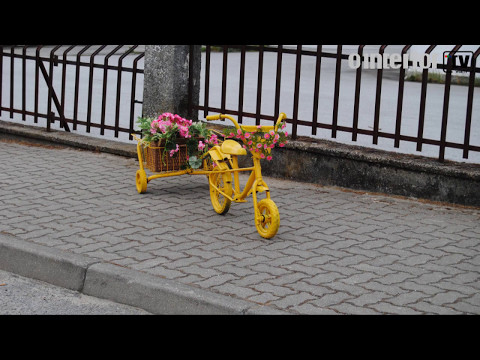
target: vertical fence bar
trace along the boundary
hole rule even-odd
[[[88,45],[81,50],[77,53],[76,62],[75,82],[74,103],[73,124],[73,129],[76,130],[77,128],[77,124],[78,118],[77,120],[78,108],[79,87],[79,83],[80,63],[81,55],[93,45]]]
[[[117,139],[119,135],[119,129],[120,125],[119,114],[121,94],[121,90],[122,72],[123,61],[125,57],[132,53],[138,46],[139,45],[135,45],[129,48],[124,54],[120,56],[118,63],[117,87],[116,100],[115,124],[115,130],[114,135]]]
[[[131,92],[130,113],[130,123],[129,140],[133,139],[132,133],[134,132],[134,106],[136,102],[136,78],[138,70],[137,68],[138,66],[138,61],[142,58],[144,57],[145,53],[143,53],[138,56],[135,59],[133,63],[132,83],[131,88]]]
[[[376,96],[375,107],[374,121],[373,134],[373,144],[378,145],[379,120],[380,112],[380,106],[382,85],[383,67],[382,63],[379,67],[377,74]],[[382,45],[379,50],[379,54],[381,55],[380,59],[383,59],[384,50],[388,45]]]
[[[468,159],[468,155],[470,142],[470,136],[472,115],[472,111],[473,99],[475,83],[475,76],[476,60],[480,53],[480,47],[474,54],[471,61],[471,69],[469,79],[469,86],[467,98],[467,107],[465,128],[464,143],[463,158]]]
[[[119,45],[104,57],[104,74],[103,79],[102,100],[101,121],[100,127],[100,131],[101,135],[104,135],[105,129],[105,123],[106,101],[107,82],[108,72],[108,61],[111,56],[116,53],[119,49],[123,47],[123,45]]]
[[[51,131],[51,125],[54,121],[54,113],[50,111],[51,112],[47,112],[47,120],[46,118],[47,123],[46,127],[46,131],[49,132]],[[50,96],[49,99],[50,101]]]
[[[26,122],[26,53],[28,46],[29,45],[25,45],[23,48],[22,53],[23,56],[22,61],[22,120]],[[0,83],[1,85],[1,80]]]
[[[394,147],[399,149],[400,140],[401,126],[401,122],[403,103],[405,69],[403,65],[400,67],[399,78],[398,96],[397,105],[396,121],[395,130],[395,134]],[[412,45],[407,45],[401,50],[402,60],[404,55]]]
[[[14,98],[14,65],[15,61],[14,54],[15,45],[14,44],[11,48],[11,52],[10,71],[10,118],[13,118]]]
[[[90,133],[91,121],[91,111],[92,93],[93,81],[94,63],[94,59],[97,54],[106,47],[106,45],[102,45],[95,51],[94,51],[90,57],[89,70],[88,94],[87,107],[87,124],[86,129],[87,133]]]
[[[48,74],[51,85],[48,89],[48,99],[47,110],[47,114],[51,113],[52,98],[53,80],[53,72],[54,74],[53,67],[54,65],[58,64],[54,59],[54,54],[57,49],[61,47],[61,45],[58,45],[52,49],[50,53],[49,68],[49,72]],[[50,120],[54,123],[55,117],[56,116],[50,116]],[[63,123],[60,123],[60,126],[63,127]]]
[[[280,104],[281,77],[282,71],[283,49],[283,45],[277,45],[277,62],[276,77],[275,96],[274,117],[277,120],[280,114]]]
[[[441,133],[440,140],[439,159],[442,163],[444,160],[446,141],[446,136],[448,121],[448,116],[449,102],[451,81],[453,61],[452,62],[453,56],[448,58],[447,65],[447,71],[445,79],[444,100],[442,118]],[[450,55],[454,55],[461,46],[462,45],[458,45],[454,47]]]
[[[322,45],[317,45],[316,61],[315,74],[315,81],[313,98],[314,102],[313,107],[313,114],[312,135],[317,135],[318,112],[319,90],[320,83],[321,67],[322,49]]]
[[[209,95],[210,72],[210,64],[211,50],[210,45],[206,45],[205,58],[205,79],[204,100],[204,117],[208,116]]]
[[[62,113],[64,113],[65,109],[65,87],[66,79],[67,53],[72,50],[75,46],[76,45],[72,45],[66,49],[63,53],[62,77],[61,84],[61,97],[60,104],[61,102]]]
[[[189,61],[189,70],[188,91],[188,105],[187,118],[190,119],[192,118],[193,95],[194,88],[193,79],[193,75],[194,53],[194,45],[189,45],[189,53],[188,57]],[[134,96],[132,92],[132,99],[133,97]],[[133,77],[133,72],[132,75]]]
[[[256,109],[256,125],[260,125],[261,105],[262,98],[263,76],[264,54],[264,45],[260,45],[258,55],[259,53],[258,68],[257,88]]]
[[[226,105],[226,96],[227,76],[228,52],[228,47],[227,45],[223,45],[223,60],[222,77],[222,81],[221,102],[221,114],[225,113]]]
[[[241,49],[240,58],[240,64],[239,85],[239,96],[238,105],[239,103],[238,110],[238,123],[242,124],[243,120],[243,116],[244,96],[244,90],[245,72],[246,50],[246,46],[242,45]]]
[[[35,74],[35,80],[34,101],[34,123],[38,123],[38,106],[39,86],[39,69],[40,55],[40,51],[43,46],[44,45],[41,45],[36,48]]]
[[[355,91],[354,100],[353,122],[352,127],[352,141],[357,141],[358,129],[359,104],[361,85],[361,80],[363,60],[363,49],[366,45],[360,45],[358,51],[360,62],[360,66],[357,68],[356,75]]]
[[[300,85],[301,63],[302,45],[297,45],[296,56],[295,84],[294,91],[294,101],[292,121],[292,139],[297,139],[298,113],[299,99]]]
[[[334,100],[333,110],[332,123],[332,138],[336,138],[337,133],[338,111],[339,98],[340,84],[341,65],[342,45],[337,45],[336,68],[335,77]]]
[[[50,124],[54,122],[54,115],[52,115],[51,107],[52,97],[52,89],[49,85],[48,88],[48,92],[47,99],[48,97],[47,108],[47,115],[48,113],[47,122],[47,131],[50,131]],[[48,78],[52,81],[52,85],[53,87],[53,63],[52,58],[53,54],[51,51],[50,56],[49,67]]]
[[[422,151],[423,141],[424,119],[425,117],[426,94],[428,79],[428,68],[423,70],[422,75],[422,80],[420,101],[419,118],[417,136],[417,144],[416,151]],[[426,50],[426,54],[430,54],[430,53],[437,45],[432,45]]]

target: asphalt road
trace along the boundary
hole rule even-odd
[[[149,313],[141,309],[85,295],[74,291],[59,287],[43,282],[19,276],[15,274],[0,270],[0,315],[148,315]]]

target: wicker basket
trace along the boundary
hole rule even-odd
[[[176,171],[180,170],[182,165],[184,165],[187,161],[187,154],[186,139],[180,138],[182,139],[177,139],[177,143],[179,146],[179,151],[172,157],[169,156],[169,151],[165,152],[165,141],[163,140],[160,142],[153,142],[148,146],[145,149],[146,166],[150,171],[155,172],[161,172]]]

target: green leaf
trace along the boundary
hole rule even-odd
[[[196,169],[200,168],[202,164],[202,159],[195,156],[190,156],[189,159],[189,166],[190,164],[191,168]]]

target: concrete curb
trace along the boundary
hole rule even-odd
[[[0,120],[0,133],[12,136],[17,136],[31,139],[41,143],[56,144],[69,146],[86,150],[103,152],[128,157],[137,157],[137,151],[136,144],[129,144],[111,140],[92,137],[64,131],[52,130],[48,132],[43,128],[35,126],[31,126],[3,121]]]
[[[103,262],[84,255],[80,255],[28,242],[6,234],[0,234],[0,269],[23,276],[43,281],[58,286],[77,291],[86,295],[97,297],[140,308],[158,315],[176,314],[181,315],[279,315],[288,313],[270,308],[259,306],[254,303],[214,293],[208,291],[119,266],[112,263]]]

